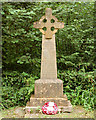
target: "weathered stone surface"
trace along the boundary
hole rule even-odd
[[[20,107],[16,107],[14,111],[14,113],[20,117],[22,117],[26,114],[25,113],[24,109]]]
[[[33,113],[42,113],[42,107],[39,107],[39,110],[38,107],[30,107],[30,106],[26,106],[25,116],[27,116],[29,114],[29,115]],[[58,108],[60,110],[60,112],[66,113],[65,112],[72,112],[72,105],[68,105],[68,106],[58,106]],[[31,110],[31,112],[28,111]],[[59,111],[58,112],[59,112]]]
[[[59,28],[63,28],[64,27],[64,23],[58,22],[57,18],[53,16],[52,17],[52,12],[51,8],[47,8],[46,11],[45,16],[42,17],[39,22],[35,22],[34,25],[35,28],[39,28],[39,30],[43,33],[42,38],[42,51],[41,68],[41,72],[40,79],[35,81],[35,97],[32,96],[30,99],[30,101],[28,102],[26,107],[33,108],[35,109],[36,108],[39,106],[42,107],[45,103],[50,101],[51,102],[55,102],[59,108],[62,107],[63,112],[71,112],[72,108],[72,106],[70,102],[67,98],[66,95],[63,95],[63,81],[58,79],[57,78],[57,72],[56,55],[56,51],[55,38],[55,34]],[[44,32],[43,27],[46,27],[47,30],[45,31]],[[51,27],[54,27],[54,29],[52,32]],[[51,20],[55,21],[52,24]],[[44,18],[47,21],[45,22],[44,23]]]
[[[30,102],[27,103],[27,107],[30,106],[31,107],[32,106],[36,107],[37,106],[41,106],[42,107],[45,103],[51,101],[49,102],[54,102],[58,105],[56,106],[66,106],[70,105],[70,101],[69,101],[65,98],[30,98]]]
[[[54,98],[58,98],[56,97],[62,98],[63,94],[63,84],[62,80],[56,79],[39,79],[41,80],[36,80],[35,85],[35,97],[38,98],[52,98],[53,97]]]
[[[51,102],[55,102],[57,105],[59,109],[61,109],[62,112],[72,112],[72,106],[70,102],[70,100],[69,102],[66,96],[66,95],[64,95],[63,98],[33,98],[33,95],[30,99],[30,102],[27,103],[26,108],[26,113],[28,113],[28,109],[32,109],[32,111],[36,112],[36,111],[38,108],[39,105],[39,109],[42,109],[42,107],[45,103],[50,101]]]
[[[57,71],[56,56],[56,52],[55,37],[55,33],[52,37],[52,39],[48,40],[48,38],[47,40],[43,34],[42,37],[42,51],[41,66],[41,74],[40,78],[44,80],[45,79],[56,79],[57,77]]]
[[[53,34],[55,34],[59,28],[63,28],[64,27],[64,23],[60,22],[58,22],[58,19],[54,16],[52,16],[52,9],[51,8],[47,8],[46,11],[45,16],[42,16],[42,17],[39,22],[34,22],[34,26],[35,28],[39,28],[39,30],[46,36],[44,37],[48,39],[52,38]],[[47,28],[45,32],[42,28],[43,28],[46,27]],[[54,31],[51,30],[51,27],[54,27]],[[54,23],[51,22],[51,20],[54,20]],[[46,22],[43,21],[45,18]]]

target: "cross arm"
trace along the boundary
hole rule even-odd
[[[56,22],[54,25],[55,28],[59,29],[60,28],[64,28],[64,23],[62,22]]]
[[[39,21],[35,22],[34,22],[33,26],[34,28],[38,28],[39,29],[44,27],[45,25],[42,21],[42,23]]]

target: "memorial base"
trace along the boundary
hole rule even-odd
[[[53,102],[57,104],[58,108],[62,109],[62,112],[71,112],[72,110],[72,106],[69,100],[68,100],[66,95],[64,94],[63,96],[63,81],[58,79],[38,79],[40,80],[36,80],[35,83],[35,95],[32,95],[30,99],[30,101],[28,101],[25,110],[26,108],[26,114],[29,113],[30,110],[34,112],[33,113],[37,111],[39,110],[37,109],[42,109],[42,107],[45,103],[49,102]]]
[[[63,96],[63,81],[59,79],[38,79],[40,80],[36,80],[35,83],[35,98],[62,98]]]
[[[29,103],[28,101],[25,109],[26,110],[26,114],[29,114],[29,110],[33,113],[38,113],[39,111],[37,110],[42,109],[42,107],[45,103],[51,101],[49,102],[53,102],[56,103],[59,109],[61,109],[62,112],[72,112],[72,106],[70,102],[67,98],[65,94],[64,97],[65,98],[34,98],[33,96],[31,97]]]

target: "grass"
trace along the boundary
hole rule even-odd
[[[59,113],[55,115],[46,115],[42,113],[41,114],[39,113],[27,115],[26,114],[25,118],[94,118],[94,111],[90,111],[86,110],[81,106],[73,106],[73,111],[70,113]],[[2,116],[0,116],[0,120],[2,118],[24,118],[24,116],[21,116],[19,111],[19,114],[18,114],[15,112],[18,107],[12,107],[14,108],[10,108],[6,110],[2,110]],[[19,107],[20,109],[23,107]]]

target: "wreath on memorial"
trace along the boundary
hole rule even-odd
[[[57,103],[51,102],[47,102],[47,104],[46,102],[42,108],[43,113],[46,114],[50,115],[55,114],[58,112],[58,108],[56,104]]]

